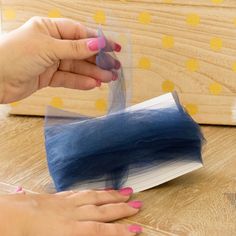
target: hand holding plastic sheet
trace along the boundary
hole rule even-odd
[[[82,189],[87,188],[113,188],[117,189],[123,186],[132,186],[135,191],[140,191],[150,188],[198,168],[202,166],[201,151],[204,139],[198,126],[180,105],[176,94],[167,94],[125,109],[126,102],[125,83],[122,71],[120,68],[119,75],[119,80],[112,85],[112,96],[109,115],[95,118],[90,117],[86,117],[52,108],[49,109],[45,130],[45,135],[47,155],[49,169],[57,190],[59,191],[74,188]],[[115,68],[108,63],[116,58],[112,54],[108,54],[109,47],[106,48],[100,52],[97,58],[97,65],[105,69],[112,70]],[[100,30],[100,37],[104,37]],[[110,42],[106,40],[108,47]]]

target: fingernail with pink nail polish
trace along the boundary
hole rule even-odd
[[[113,75],[112,80],[115,81],[118,79],[118,74],[115,72],[113,72]]]
[[[114,69],[119,70],[121,67],[121,63],[117,60],[116,59]]]
[[[122,48],[121,45],[120,45],[117,43],[115,43],[114,51],[119,52],[120,52]]]
[[[117,76],[115,75],[113,75],[112,80],[112,81],[116,81],[117,80]]]
[[[97,80],[96,83],[97,81],[97,85],[95,86],[100,87],[101,87],[101,83],[102,85],[101,81]]]
[[[128,228],[129,231],[133,233],[141,233],[143,230],[141,226],[137,225],[130,225]]]
[[[106,46],[106,42],[104,38],[96,38],[88,40],[87,45],[89,49],[89,50],[94,51],[100,51],[98,50],[102,49]]]
[[[143,202],[141,201],[131,201],[127,204],[130,206],[136,209],[138,209],[142,208],[143,204]]]
[[[133,194],[133,189],[130,187],[125,187],[127,188],[123,188],[119,190],[119,192],[120,194],[125,196],[129,196]]]
[[[16,192],[22,192],[23,190],[23,188],[19,186],[18,186],[16,190]]]

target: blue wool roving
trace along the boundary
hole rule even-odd
[[[126,108],[127,102],[123,69],[114,70],[114,60],[118,60],[112,52],[112,47],[100,29],[99,34],[101,39],[105,39],[108,46],[99,53],[97,57],[97,65],[103,69],[110,70],[118,74],[119,80],[111,84],[110,91],[110,101],[109,114],[106,116],[94,118],[64,111],[55,108],[49,107],[45,128],[45,143],[49,170],[55,184],[57,191],[65,190],[70,188],[93,185],[96,189],[99,186],[110,188],[118,189],[129,183],[138,186],[135,190],[139,191],[154,186],[188,172],[197,168],[201,162],[201,152],[204,139],[199,127],[185,111],[180,104],[176,94],[167,94],[150,100],[128,108]]]
[[[134,172],[138,173],[139,169],[143,169],[160,164],[160,163],[181,158],[186,161],[197,160],[201,160],[201,148],[204,139],[198,126],[180,105],[176,99],[176,95],[169,95],[166,101],[168,106],[155,108],[155,106],[131,109],[127,109],[103,117],[86,119],[85,117],[72,117],[63,122],[59,121],[46,126],[45,131],[47,157],[49,169],[54,181],[57,191],[65,190],[72,186],[89,182],[104,181],[106,187],[120,188],[126,181],[129,173]]]

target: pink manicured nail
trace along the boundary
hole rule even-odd
[[[133,233],[141,233],[143,230],[141,226],[137,225],[130,225],[128,228],[129,231]]]
[[[99,50],[104,48],[106,46],[106,42],[104,38],[93,38],[95,39],[90,39],[87,43],[87,47],[88,45],[89,50],[94,51],[99,51]]]
[[[114,51],[119,52],[120,52],[122,48],[121,45],[120,45],[117,43],[115,43]]]
[[[143,202],[141,201],[131,201],[127,204],[130,206],[136,209],[140,209],[143,205]]]
[[[116,59],[114,69],[119,70],[121,67],[121,63],[117,60]]]
[[[19,186],[18,186],[16,190],[17,194],[18,192],[22,192],[23,190],[23,188]]]
[[[112,81],[116,81],[117,80],[117,76],[115,75],[113,75],[112,80]]]
[[[118,77],[117,73],[113,72],[113,75],[112,80],[115,81],[119,78]]]
[[[97,83],[96,87],[97,85],[97,87],[101,87],[102,82],[98,80],[96,81]]]
[[[127,188],[120,189],[119,192],[120,194],[125,196],[129,196],[133,194],[133,189],[130,187],[125,187]]]

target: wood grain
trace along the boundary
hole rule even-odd
[[[116,1],[95,1],[89,0],[85,2],[81,0],[75,1],[67,0],[39,1],[2,0],[3,14],[8,8],[16,11],[16,19],[9,20],[3,15],[2,28],[4,32],[14,29],[31,17],[35,15],[47,16],[50,11],[57,10],[61,16],[71,18],[82,22],[89,26],[96,28],[97,26],[94,21],[94,15],[99,11],[106,15],[105,30],[113,31],[121,35],[120,40],[121,44],[126,42],[122,38],[122,34],[130,32],[130,39],[132,43],[132,71],[133,79],[131,104],[136,103],[159,95],[170,90],[175,89],[180,95],[181,101],[186,106],[193,104],[196,108],[192,115],[199,123],[236,125],[235,113],[236,75],[236,43],[235,39],[236,33],[236,0],[225,0],[215,4],[213,0],[164,0]],[[91,113],[98,115],[102,114],[106,111],[97,110],[95,103],[97,99],[107,99],[107,87],[89,92],[74,91],[62,89],[54,90],[46,89],[21,102],[19,106],[13,106],[12,114],[44,115],[45,105],[49,104],[52,98],[59,95],[63,101],[63,108],[86,114]],[[212,43],[215,50],[211,50],[211,39],[217,39]],[[142,57],[151,62],[142,64]],[[122,64],[126,64],[124,59]],[[220,44],[222,41],[222,49]]]
[[[141,224],[145,229],[144,236],[164,235],[168,236],[203,235],[217,235],[232,236],[236,234],[236,176],[235,172],[236,160],[235,156],[236,150],[236,128],[232,127],[223,127],[203,126],[203,131],[208,142],[204,149],[204,168],[198,170],[168,182],[150,190],[135,195],[134,198],[139,199],[144,201],[144,209],[139,215],[125,220],[125,222]],[[48,173],[44,149],[43,118],[15,117],[14,116],[0,122],[0,193],[14,191],[14,186],[22,186],[26,189],[36,192],[54,192],[52,181]]]

